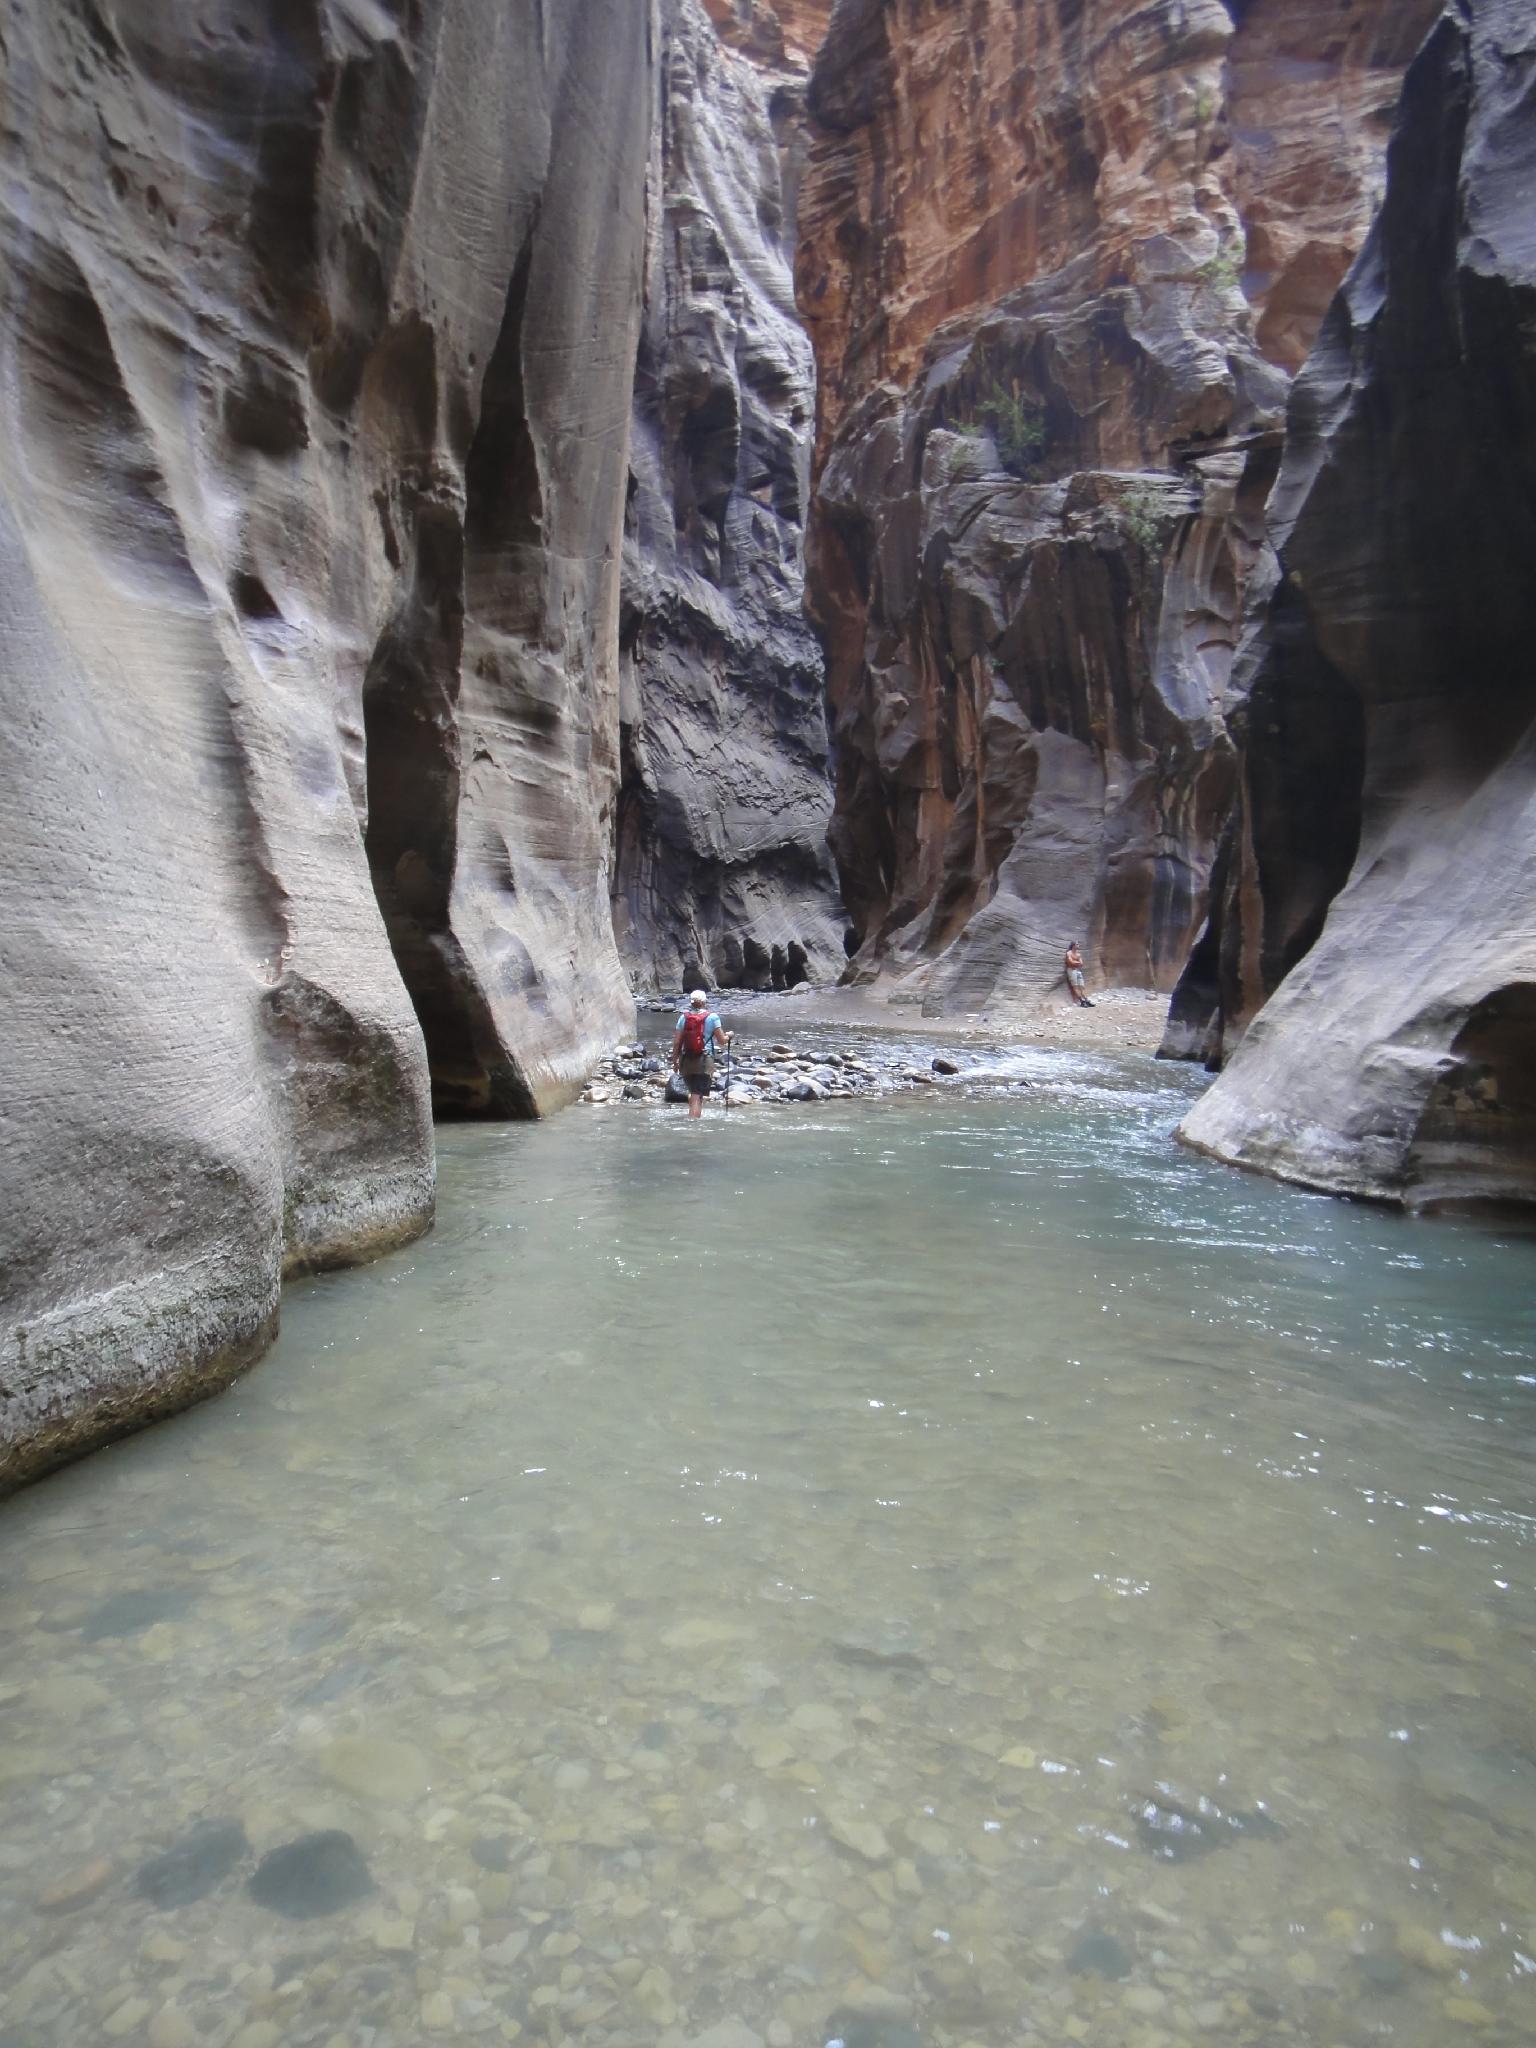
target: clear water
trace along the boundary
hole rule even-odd
[[[430,2040],[906,2044],[1277,2042],[1515,2042],[1536,2027],[1536,1330],[1531,1239],[1336,1204],[1207,1165],[1168,1139],[1195,1083],[1168,1069],[1036,1055],[1033,1091],[680,1117],[628,1108],[576,1111],[544,1127],[446,1130],[436,1234],[376,1267],[292,1288],[277,1351],[230,1395],[68,1471],[0,1509],[0,2043],[45,2048],[98,2040],[378,2048]],[[258,1856],[323,1828],[352,1837],[375,1890],[324,1918],[283,1919],[245,1889]],[[207,1817],[240,1821],[251,1850],[198,1900],[158,1906],[135,1889],[135,1870]],[[1175,1804],[1195,1819],[1206,1853],[1164,1861]]]

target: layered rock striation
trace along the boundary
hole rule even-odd
[[[615,932],[634,982],[650,989],[700,979],[732,985],[782,983],[792,957],[800,973],[834,974],[843,966],[842,927],[827,841],[831,796],[821,650],[804,617],[804,545],[814,413],[814,359],[793,304],[794,193],[803,145],[805,70],[785,46],[782,25],[760,7],[726,25],[751,55],[724,46],[698,0],[664,0],[645,305],[639,345],[624,563],[622,644],[622,770],[613,879]]]
[[[1366,226],[1409,27],[1434,11],[1361,0],[1336,8],[1168,0],[1129,11],[1106,0],[1017,7],[1004,0],[839,0],[812,81],[815,144],[805,184],[798,290],[821,367],[820,476],[810,551],[811,606],[826,647],[838,788],[833,840],[858,951],[854,972],[942,1010],[1036,991],[1060,975],[1063,947],[1076,936],[1102,978],[1171,987],[1203,914],[1218,831],[1236,780],[1223,712],[1281,436],[1287,375]]]
[[[1536,156],[1536,20],[1518,0],[1462,0],[1446,10],[1408,76],[1383,212],[1293,393],[1287,453],[1274,500],[1268,598],[1243,657],[1247,695],[1239,794],[1211,918],[1174,1001],[1171,1046],[1226,1060],[1224,1073],[1182,1127],[1186,1140],[1220,1157],[1322,1188],[1415,1204],[1536,1198],[1536,696],[1530,652],[1536,632],[1536,355],[1536,246],[1529,203]]]
[[[536,1111],[568,1097],[633,1012],[610,926],[608,873],[619,785],[617,620],[627,439],[642,264],[653,23],[645,0],[356,7],[338,0],[201,7],[7,3],[0,19],[7,82],[0,132],[9,200],[0,218],[0,656],[4,677],[0,796],[6,868],[0,1484],[218,1385],[272,1335],[281,1272],[365,1257],[427,1227],[434,1203],[430,1111]]]

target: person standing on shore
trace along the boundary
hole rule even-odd
[[[1067,983],[1074,1001],[1079,1007],[1094,1007],[1093,1002],[1086,996],[1084,962],[1075,938],[1069,945],[1065,955],[1065,970]]]
[[[672,1049],[673,1070],[681,1075],[688,1088],[690,1120],[702,1115],[703,1098],[713,1086],[715,1050],[725,1051],[731,1041],[731,1034],[724,1031],[720,1016],[709,1009],[706,992],[696,989],[689,996],[687,1009],[677,1017]]]

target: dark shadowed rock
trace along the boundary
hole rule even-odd
[[[199,1822],[168,1850],[142,1864],[134,1877],[136,1890],[154,1906],[166,1909],[190,1904],[216,1888],[246,1857],[250,1848],[243,1825],[237,1820],[207,1819]]]
[[[1134,1954],[1114,1936],[1102,1930],[1089,1930],[1080,1935],[1068,1953],[1067,1968],[1073,1974],[1096,1975],[1113,1981],[1128,1977],[1134,1965]]]
[[[504,1873],[512,1867],[514,1843],[509,1836],[476,1838],[471,1844],[471,1854],[474,1860],[481,1868],[496,1873]]]
[[[651,248],[635,390],[622,621],[623,776],[617,816],[613,919],[637,986],[670,985],[684,956],[702,955],[706,985],[787,986],[784,946],[793,932],[827,974],[839,966],[839,913],[826,839],[831,803],[821,653],[803,615],[804,551],[816,385],[811,347],[795,311],[791,264],[803,129],[804,55],[746,37],[747,56],[723,46],[700,0],[662,0],[661,94],[650,179],[659,226]],[[745,962],[745,946],[781,950],[777,977]]]
[[[1138,1836],[1143,1846],[1160,1861],[1179,1863],[1195,1860],[1246,1837],[1262,1840],[1278,1839],[1284,1830],[1260,1809],[1243,1812],[1224,1809],[1203,1796],[1186,1805],[1163,1791],[1153,1795],[1140,1795],[1132,1805]]]
[[[335,1913],[371,1894],[375,1889],[364,1858],[352,1837],[339,1829],[305,1835],[266,1854],[247,1885],[252,1897],[261,1905],[290,1919],[310,1919]]]
[[[1226,1062],[1221,1078],[1183,1123],[1182,1136],[1206,1152],[1322,1188],[1423,1205],[1482,1199],[1536,1202],[1536,674],[1536,356],[1536,243],[1530,234],[1530,166],[1536,159],[1531,10],[1515,0],[1479,0],[1444,13],[1407,79],[1383,212],[1292,396],[1287,453],[1274,505],[1270,597],[1246,653],[1242,777],[1212,916],[1176,996],[1166,1050]]]

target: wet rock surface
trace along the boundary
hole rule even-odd
[[[253,1900],[286,1918],[300,1920],[326,1917],[358,1903],[375,1889],[364,1857],[352,1837],[342,1830],[332,1829],[313,1833],[277,1847],[264,1856],[249,1881],[248,1889]]]
[[[834,1027],[817,1027],[766,1041],[737,1036],[729,1059],[716,1057],[712,1097],[729,1108],[868,1099],[943,1086],[973,1091],[1010,1092],[1031,1087],[1030,1075],[1011,1066],[1021,1048],[979,1041],[968,1047],[964,1058],[936,1055],[901,1036]],[[582,1098],[583,1103],[650,1106],[686,1104],[688,1087],[644,1041],[621,1045],[597,1066]],[[670,1033],[652,1042],[664,1052],[670,1048]]]
[[[1529,9],[1481,0],[1442,18],[1409,75],[1382,214],[1293,394],[1286,458],[1275,498],[1266,602],[1243,654],[1242,777],[1211,914],[1173,1001],[1166,1051],[1226,1064],[1182,1134],[1214,1155],[1318,1186],[1415,1205],[1536,1200],[1536,946],[1529,910],[1536,873],[1532,580],[1535,381],[1525,335],[1536,299],[1523,167],[1536,143],[1536,102],[1528,89]]]
[[[1202,1795],[1185,1804],[1167,1790],[1137,1798],[1133,1809],[1138,1836],[1144,1848],[1160,1861],[1176,1863],[1197,1859],[1246,1837],[1262,1840],[1278,1838],[1282,1830],[1261,1808],[1245,1812],[1228,1810]]]

